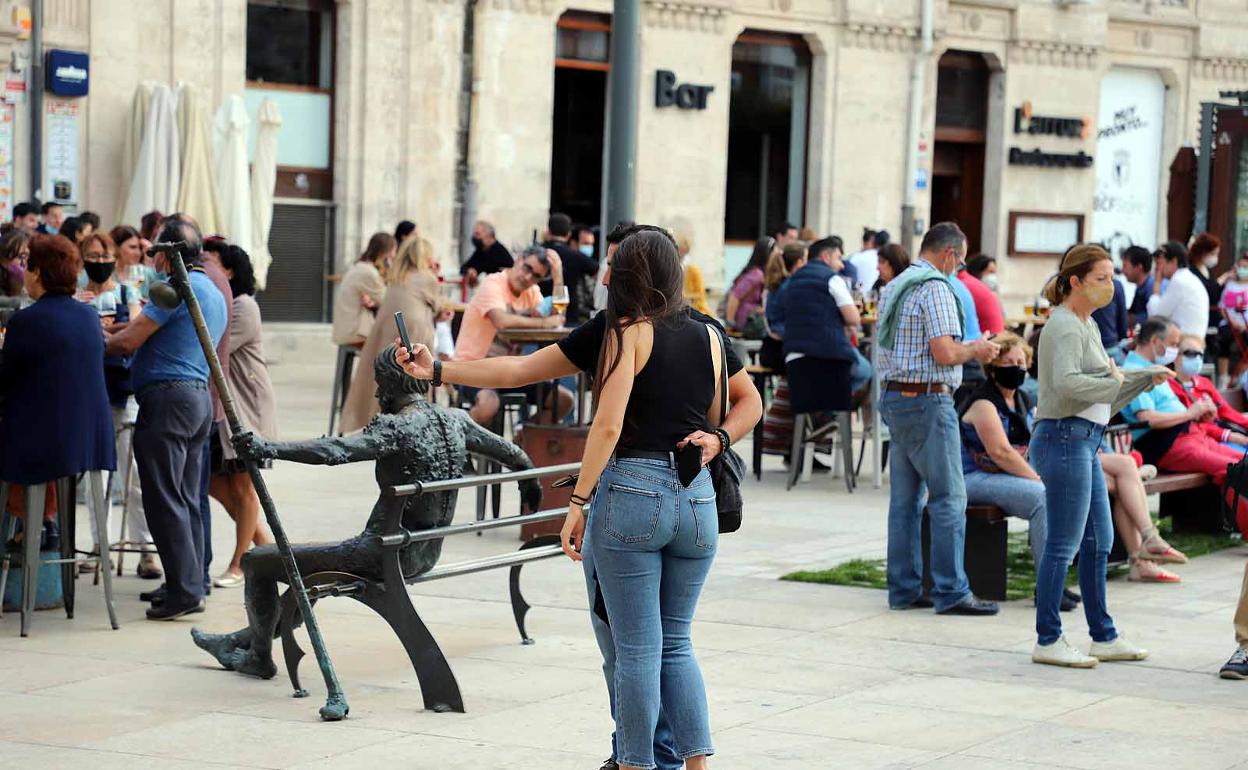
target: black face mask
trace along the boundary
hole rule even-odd
[[[103,284],[113,275],[115,267],[115,262],[84,262],[84,269],[90,281],[96,284]]]
[[[473,237],[471,241],[475,249],[480,250],[484,250],[484,243],[482,239]]]
[[[998,367],[992,370],[991,375],[994,382],[999,386],[1003,388],[1012,390],[1017,388],[1022,385],[1026,377],[1026,370],[1021,367],[1013,366],[1008,366],[1004,367]]]

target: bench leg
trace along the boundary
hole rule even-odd
[[[293,697],[300,698],[308,697],[309,693],[301,684],[298,673],[299,665],[305,654],[293,632],[303,621],[293,590],[289,589],[283,593],[280,602],[280,619],[278,631],[281,639],[283,655],[289,679],[293,689]],[[309,597],[310,604],[315,604],[315,599]]]
[[[377,588],[371,583],[360,599],[385,619],[395,632],[407,653],[417,675],[426,709],[438,713],[453,712],[464,713],[465,709],[456,679],[441,649],[414,607],[401,581],[396,588]],[[395,585],[387,580],[387,586]]]
[[[1006,597],[1008,545],[1008,526],[1006,520],[992,521],[967,517],[964,547],[964,568],[972,592],[979,598],[1003,601]],[[930,549],[931,545],[930,518],[925,508],[922,515],[921,537],[923,560],[922,593],[927,596],[933,586],[930,570]]]
[[[528,645],[534,644],[534,640],[528,636],[525,624],[525,618],[531,606],[525,601],[520,588],[519,577],[523,565],[518,564],[510,568],[509,582],[510,596],[513,612],[518,630],[523,644]],[[560,536],[556,534],[537,536],[521,546],[519,552],[527,549],[560,543]]]

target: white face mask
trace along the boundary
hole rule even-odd
[[[1165,348],[1165,352],[1157,359],[1156,363],[1162,366],[1168,366],[1174,362],[1178,356],[1179,348],[1177,347],[1168,347]]]
[[[984,276],[983,281],[991,290],[998,291],[999,287],[999,283],[997,275],[993,273]]]
[[[583,254],[587,256],[592,257],[594,252],[594,246],[591,244],[583,244],[579,246],[579,251]]]
[[[1203,260],[1204,267],[1211,269],[1217,266],[1219,259],[1218,254],[1206,256]]]

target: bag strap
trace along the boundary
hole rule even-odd
[[[723,335],[710,323],[704,324],[709,334],[713,336],[717,342],[720,351],[719,384],[718,390],[720,401],[720,411],[718,423],[715,427],[721,427],[726,418],[727,413],[728,385],[726,353],[726,345]],[[714,359],[712,355],[712,364],[714,369]]]

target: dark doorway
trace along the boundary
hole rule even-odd
[[[810,52],[804,41],[797,36],[748,31],[739,36],[733,47],[725,218],[725,239],[750,242],[785,220],[802,224],[805,201],[810,71]]]
[[[982,243],[983,185],[987,116],[989,69],[982,54],[949,50],[939,61],[930,222],[956,221],[968,236],[968,254],[979,253]]]
[[[551,210],[565,212],[576,222],[599,223],[602,191],[605,105],[607,72],[565,67],[557,67],[555,80],[550,202]]]
[[[566,213],[575,222],[593,224],[600,222],[602,194],[604,137],[610,34],[610,16],[569,10],[557,22],[550,200],[550,210]]]

